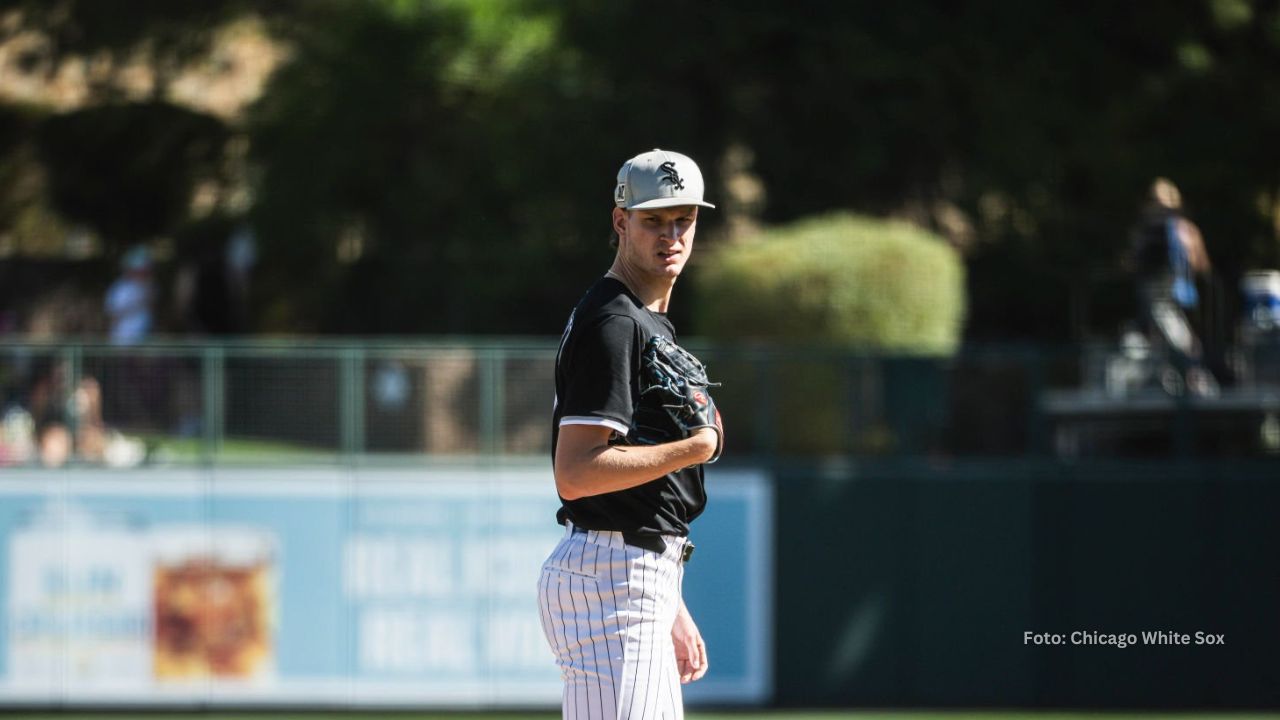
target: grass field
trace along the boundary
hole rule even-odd
[[[282,463],[332,460],[337,455],[337,451],[312,448],[283,442],[233,438],[224,438],[218,459],[222,462],[236,463],[261,462],[276,464]],[[203,458],[202,440],[198,438],[181,438],[164,435],[144,435],[140,438],[152,448],[156,461],[183,465],[198,464]]]

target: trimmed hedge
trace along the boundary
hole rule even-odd
[[[956,251],[936,235],[904,222],[875,219],[845,212],[808,219],[773,229],[749,241],[720,248],[698,268],[695,291],[698,299],[694,318],[697,334],[720,340],[775,339],[857,346],[900,354],[943,355],[952,353],[959,343],[966,307],[964,268]]]

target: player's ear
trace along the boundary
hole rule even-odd
[[[620,241],[625,238],[627,215],[627,211],[621,208],[613,208],[612,223],[612,227]]]

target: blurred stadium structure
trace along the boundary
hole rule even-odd
[[[616,37],[669,30],[650,3],[355,0],[197,3],[15,0],[0,2],[0,565],[0,711],[77,703],[407,705],[554,705],[555,676],[533,619],[518,614],[543,550],[556,534],[548,448],[554,339],[497,334],[556,332],[577,291],[607,263],[603,218],[618,159],[660,141],[704,159],[723,191],[698,238],[707,250],[744,244],[763,231],[838,211],[904,219],[936,233],[965,265],[964,297],[928,301],[964,326],[955,355],[906,357],[824,346],[731,344],[749,327],[724,327],[726,344],[690,343],[709,364],[730,432],[686,592],[713,644],[714,673],[689,691],[696,702],[781,706],[1239,708],[1280,707],[1280,576],[1275,571],[1280,435],[1280,272],[1280,197],[1275,176],[1280,9],[1274,1],[1208,0],[1179,4],[817,3],[801,14],[786,4],[688,3],[681,38],[637,63]],[[1178,178],[1213,259],[1200,329],[1224,382],[1217,393],[1188,394],[1157,349],[1124,327],[1134,316],[1133,280],[1120,264],[1141,190],[1157,172]],[[106,330],[102,293],[135,243],[156,255],[156,340],[125,348],[91,340]],[[1036,645],[1024,633],[1159,632],[1224,634],[1220,647]],[[697,327],[684,290],[672,317],[684,332]],[[925,271],[894,281],[911,292],[932,280]],[[1262,313],[1242,290],[1262,274]],[[882,303],[880,319],[901,320],[902,304]]]
[[[0,391],[10,428],[1,443],[0,464],[37,463],[31,454],[39,431],[61,421],[81,443],[66,459],[81,464],[208,464],[246,462],[360,463],[447,457],[546,456],[549,452],[548,414],[554,346],[549,340],[498,339],[421,341],[335,340],[152,343],[128,348],[98,343],[9,341],[0,347]],[[1260,340],[1242,347],[1259,376],[1208,397],[1169,393],[1157,384],[1161,361],[1143,349],[1097,344],[1080,348],[997,345],[967,347],[951,358],[898,357],[823,348],[719,347],[694,344],[723,385],[719,402],[732,422],[731,461],[765,463],[787,458],[1267,457],[1280,452],[1280,383],[1275,383],[1276,340]],[[102,449],[75,432],[87,423],[145,443],[148,454],[107,462]],[[86,378],[98,389],[100,409],[86,408],[82,390]]]
[[[1017,347],[967,348],[951,359],[895,358],[827,350],[693,345],[709,363],[730,429],[729,452],[708,478],[715,501],[699,526],[700,561],[691,566],[685,591],[719,646],[719,686],[703,681],[689,697],[792,706],[1271,707],[1280,701],[1275,648],[1280,588],[1271,569],[1277,538],[1274,422],[1276,386],[1258,382],[1205,398],[1140,390],[1117,411],[1087,352]],[[128,348],[92,343],[7,343],[0,348],[0,380],[10,401],[22,399],[30,377],[57,377],[53,394],[73,439],[79,436],[82,378],[101,386],[101,423],[144,449],[96,461],[72,456],[62,471],[40,470],[35,459],[0,470],[0,530],[38,548],[38,530],[76,508],[94,517],[84,549],[10,565],[9,583],[21,583],[48,561],[97,583],[118,575],[78,565],[104,557],[92,547],[155,547],[160,559],[185,552],[193,523],[231,544],[209,556],[233,573],[251,548],[276,547],[269,573],[279,590],[254,594],[294,634],[271,645],[281,678],[297,683],[298,632],[341,642],[330,661],[349,676],[270,692],[218,682],[125,696],[163,703],[287,703],[506,706],[515,698],[543,707],[556,686],[520,582],[555,533],[547,441],[552,343],[544,340],[457,340],[432,342],[359,341],[154,343]],[[431,618],[452,617],[478,633],[507,632],[457,655],[474,659],[497,651],[480,685],[440,683],[441,641]],[[1138,633],[1156,631],[1224,634],[1223,647],[1026,643],[1024,632]],[[69,669],[47,694],[13,694],[25,705],[104,699]],[[430,591],[430,568],[456,567],[441,577],[473,578],[460,599]],[[79,607],[46,586],[46,596],[21,596],[34,613]],[[133,604],[122,580],[84,612]],[[110,529],[122,509],[141,523],[145,538]],[[521,663],[541,679],[526,687],[509,669]],[[476,577],[467,558],[479,551],[493,564]],[[391,685],[360,686],[373,671],[391,673]],[[298,575],[331,565],[347,579]],[[199,552],[164,573],[192,572]],[[514,615],[450,615],[506,607]],[[767,485],[737,477],[744,472],[770,478]],[[10,632],[40,626],[9,619]]]

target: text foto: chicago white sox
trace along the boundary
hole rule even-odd
[[[1077,630],[1069,633],[1056,633],[1023,631],[1023,645],[1064,645],[1083,646],[1094,645],[1113,646],[1121,649],[1136,645],[1225,645],[1225,635],[1200,631],[1189,633],[1174,631],[1143,631],[1139,633],[1107,633]]]

